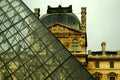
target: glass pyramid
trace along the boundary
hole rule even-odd
[[[75,59],[65,47],[61,44],[45,26],[46,25],[42,24],[38,18],[34,16],[34,15],[21,0],[0,0],[0,80],[94,80],[93,76],[91,76],[85,68]]]

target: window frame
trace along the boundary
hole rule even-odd
[[[95,80],[100,80],[100,76],[95,76]]]
[[[72,51],[78,51],[78,39],[73,39],[72,42]]]
[[[115,79],[115,76],[110,76],[110,80],[116,80]],[[114,79],[113,79],[113,78],[114,78]]]
[[[114,62],[112,60],[110,63],[110,68],[114,68]]]
[[[100,68],[100,62],[99,61],[95,61],[95,68]]]
[[[112,72],[108,74],[109,80],[116,80],[117,76],[117,74],[113,72]]]

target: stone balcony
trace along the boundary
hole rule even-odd
[[[88,54],[89,53],[88,55],[88,59],[104,59],[102,60],[107,59],[120,59],[120,51],[115,51],[117,52],[113,51],[107,51],[104,53],[101,52],[103,51],[99,52],[100,51],[96,52],[90,52],[89,50]]]
[[[108,59],[108,60],[112,59],[116,60],[115,59],[117,60],[120,59],[120,50],[116,51],[106,51],[106,43],[104,42],[101,43],[102,50],[100,51],[93,51],[89,50],[88,53],[88,59],[97,59],[101,60],[99,59],[104,60]]]

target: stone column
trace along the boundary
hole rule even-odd
[[[81,37],[81,42],[80,43],[83,50],[83,53],[86,53],[87,44],[87,40],[86,27],[86,7],[82,7],[81,10],[81,28],[82,32]]]
[[[81,26],[83,31],[86,31],[86,7],[82,7],[81,10]]]

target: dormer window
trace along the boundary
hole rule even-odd
[[[117,74],[113,72],[112,72],[108,74],[109,80],[116,80],[117,76]]]
[[[97,72],[93,74],[95,78],[95,80],[101,80],[102,76],[102,74],[98,72]]]

